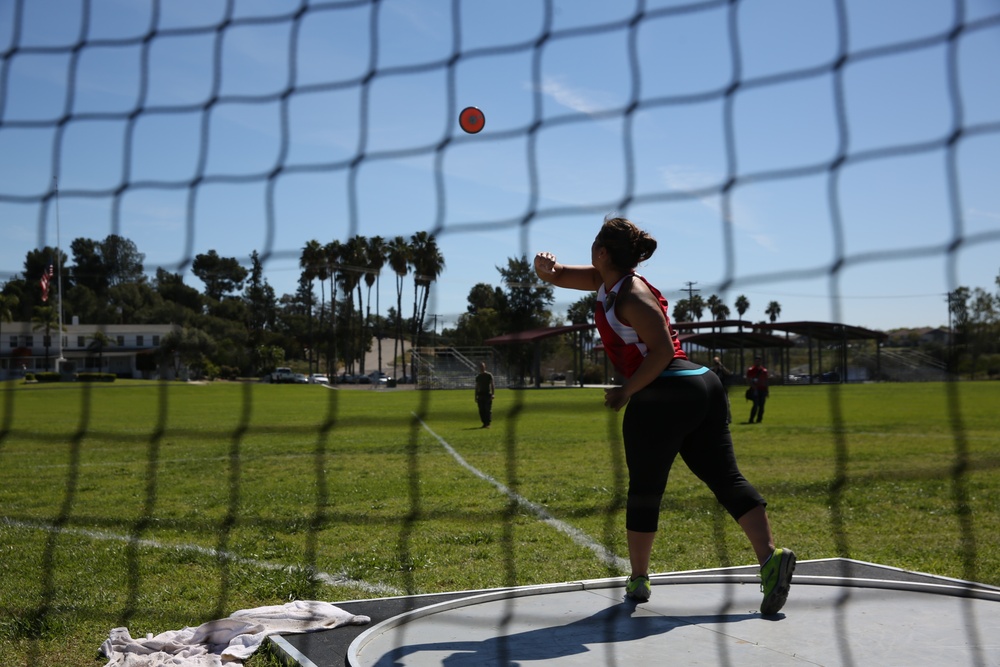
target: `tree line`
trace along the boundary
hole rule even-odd
[[[208,376],[255,376],[293,360],[305,363],[310,372],[365,372],[365,355],[377,341],[379,369],[392,367],[394,375],[416,373],[405,368],[401,340],[417,348],[426,342],[430,288],[443,271],[446,263],[432,234],[421,232],[389,239],[357,235],[345,241],[308,241],[301,249],[297,290],[278,297],[264,275],[264,262],[255,250],[247,267],[236,258],[221,256],[214,250],[193,256],[189,270],[205,285],[202,291],[185,283],[184,275],[159,268],[151,278],[144,271],[145,256],[130,239],[113,234],[102,240],[76,238],[70,245],[72,259],[59,249],[48,247],[27,252],[22,274],[13,276],[0,287],[0,322],[29,321],[48,338],[60,325],[54,290],[62,288],[63,324],[75,318],[87,324],[176,324],[181,332],[161,340],[161,352]],[[443,329],[439,342],[462,347],[480,346],[491,337],[561,323],[552,311],[553,289],[538,279],[527,257],[509,258],[506,266],[496,266],[502,284],[477,283],[469,291],[466,310],[451,329]],[[949,326],[954,333],[949,349],[940,352],[952,368],[974,372],[1000,365],[1000,274],[995,295],[981,288],[960,287],[948,295]],[[717,296],[692,295],[675,301],[671,315],[674,322],[700,321],[707,312],[716,321],[728,320],[732,310]],[[588,294],[569,306],[565,318],[572,324],[593,323],[594,294]],[[533,352],[529,346],[507,346],[498,350],[513,370],[527,371]],[[380,304],[380,282],[384,274],[393,278],[395,300],[390,304]],[[781,314],[781,304],[771,300],[764,311],[773,324]],[[751,304],[740,294],[733,304],[741,320]],[[381,343],[385,338],[394,341],[386,364]],[[542,354],[552,354],[561,343],[547,340]],[[109,341],[92,341],[98,355]]]
[[[145,256],[130,239],[113,234],[102,240],[79,238],[70,243],[71,258],[58,248],[47,247],[27,252],[22,274],[13,276],[0,287],[0,322],[29,321],[47,337],[60,328],[56,289],[62,288],[62,323],[78,320],[88,324],[176,324],[181,332],[161,339],[162,356],[182,360],[191,370],[209,376],[238,377],[255,376],[293,359],[307,362],[309,370],[336,373],[339,368],[364,373],[365,354],[377,338],[409,339],[417,347],[424,333],[429,290],[444,269],[444,261],[433,235],[419,231],[406,239],[356,236],[343,242],[308,241],[301,251],[297,291],[278,297],[264,275],[264,264],[258,252],[251,253],[249,268],[234,257],[220,256],[214,249],[194,256],[189,269],[204,285],[203,291],[185,283],[184,276],[158,267],[153,278],[146,275],[143,264]],[[396,302],[383,317],[376,289],[374,315],[372,311],[372,287],[377,287],[386,266],[395,277]],[[403,316],[404,283],[409,275],[414,289],[411,316]],[[391,366],[395,369],[403,350],[393,349]]]
[[[1000,377],[1000,271],[994,281],[997,292],[992,293],[980,287],[970,288],[962,286],[951,292],[947,296],[951,335],[947,347],[939,351],[951,372],[966,375],[973,379],[982,373],[991,378]]]

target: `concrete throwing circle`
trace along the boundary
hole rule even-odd
[[[760,591],[752,577],[730,577],[718,582],[673,577],[654,580],[653,598],[640,605],[622,601],[622,579],[498,591],[422,608],[380,623],[358,637],[347,652],[351,667],[462,667],[547,665],[559,667],[605,665],[683,664],[688,665],[1000,665],[1000,593],[985,593],[978,597],[960,597],[955,587],[876,582],[873,589],[857,582],[809,581],[823,577],[796,577],[787,604],[778,616],[764,618],[759,613]]]

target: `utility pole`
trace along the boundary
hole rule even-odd
[[[698,283],[691,281],[686,281],[686,287],[682,291],[688,292],[688,299],[690,303],[693,299],[693,294],[701,291],[693,287]]]
[[[948,306],[948,348],[947,369],[950,374],[953,370],[954,356],[954,341],[953,322],[952,318],[953,312],[953,292],[949,291],[946,295],[946,299]]]
[[[686,286],[682,290],[688,292],[688,297],[687,301],[688,307],[688,315],[690,319],[694,320],[694,307],[693,296],[701,290],[693,287],[697,284],[697,282],[691,281],[686,281]]]
[[[57,237],[56,241],[56,264],[58,299],[58,331],[57,331],[59,343],[58,348],[59,352],[59,356],[56,361],[56,369],[57,373],[61,373],[61,365],[66,362],[63,351],[63,308],[61,272],[61,242],[59,200],[58,178],[54,177],[56,220]]]

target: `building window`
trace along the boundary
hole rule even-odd
[[[82,336],[82,335],[77,337],[77,347],[82,348],[86,347],[85,336]]]
[[[24,336],[24,346],[28,348],[33,348],[34,344],[33,336]]]
[[[123,347],[125,343],[125,339],[123,335],[118,335],[116,338],[116,342],[117,346],[122,347]]]
[[[11,348],[15,348],[19,345],[17,345],[17,340],[18,340],[16,335],[11,335],[9,339],[9,344]]]
[[[153,335],[152,338],[152,345],[157,348],[160,344],[160,336],[158,335]]]
[[[142,335],[137,335],[136,338],[136,346],[138,347],[142,347],[144,343],[144,336]]]

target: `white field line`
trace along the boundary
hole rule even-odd
[[[246,558],[224,551],[197,545],[185,544],[170,544],[148,539],[137,539],[131,536],[86,529],[59,527],[43,522],[23,522],[0,516],[0,524],[17,528],[75,535],[97,540],[123,542],[146,548],[189,552],[231,562],[248,565],[262,569],[274,571],[289,571],[298,568],[308,572],[316,581],[333,586],[350,586],[359,588],[368,593],[393,596],[406,594],[402,590],[383,584],[375,584],[350,578],[345,574],[332,574],[301,566],[283,564]]]
[[[592,551],[605,565],[617,568],[625,572],[629,572],[630,566],[628,561],[614,554],[584,532],[573,526],[555,518],[543,507],[523,497],[489,475],[479,470],[470,464],[446,441],[429,427],[415,412],[414,415],[426,431],[432,435],[459,464],[477,477],[487,482],[516,503],[529,511],[545,523],[570,537],[575,543]]]
[[[35,470],[72,468],[106,468],[110,465],[121,466],[140,466],[147,467],[150,463],[150,459],[142,458],[143,459],[117,460],[112,463],[104,461],[44,464],[18,463],[19,469],[31,469]],[[223,462],[231,460],[231,455],[213,455],[202,457],[163,458],[154,459],[155,463],[162,466],[178,464],[199,463],[218,461]],[[241,456],[241,462],[256,462],[274,459],[316,458],[316,454],[312,452],[288,453],[265,454],[249,456]],[[28,458],[36,456],[35,452],[11,453],[11,458],[20,455]],[[98,454],[111,450],[103,449],[87,449],[87,455]]]

